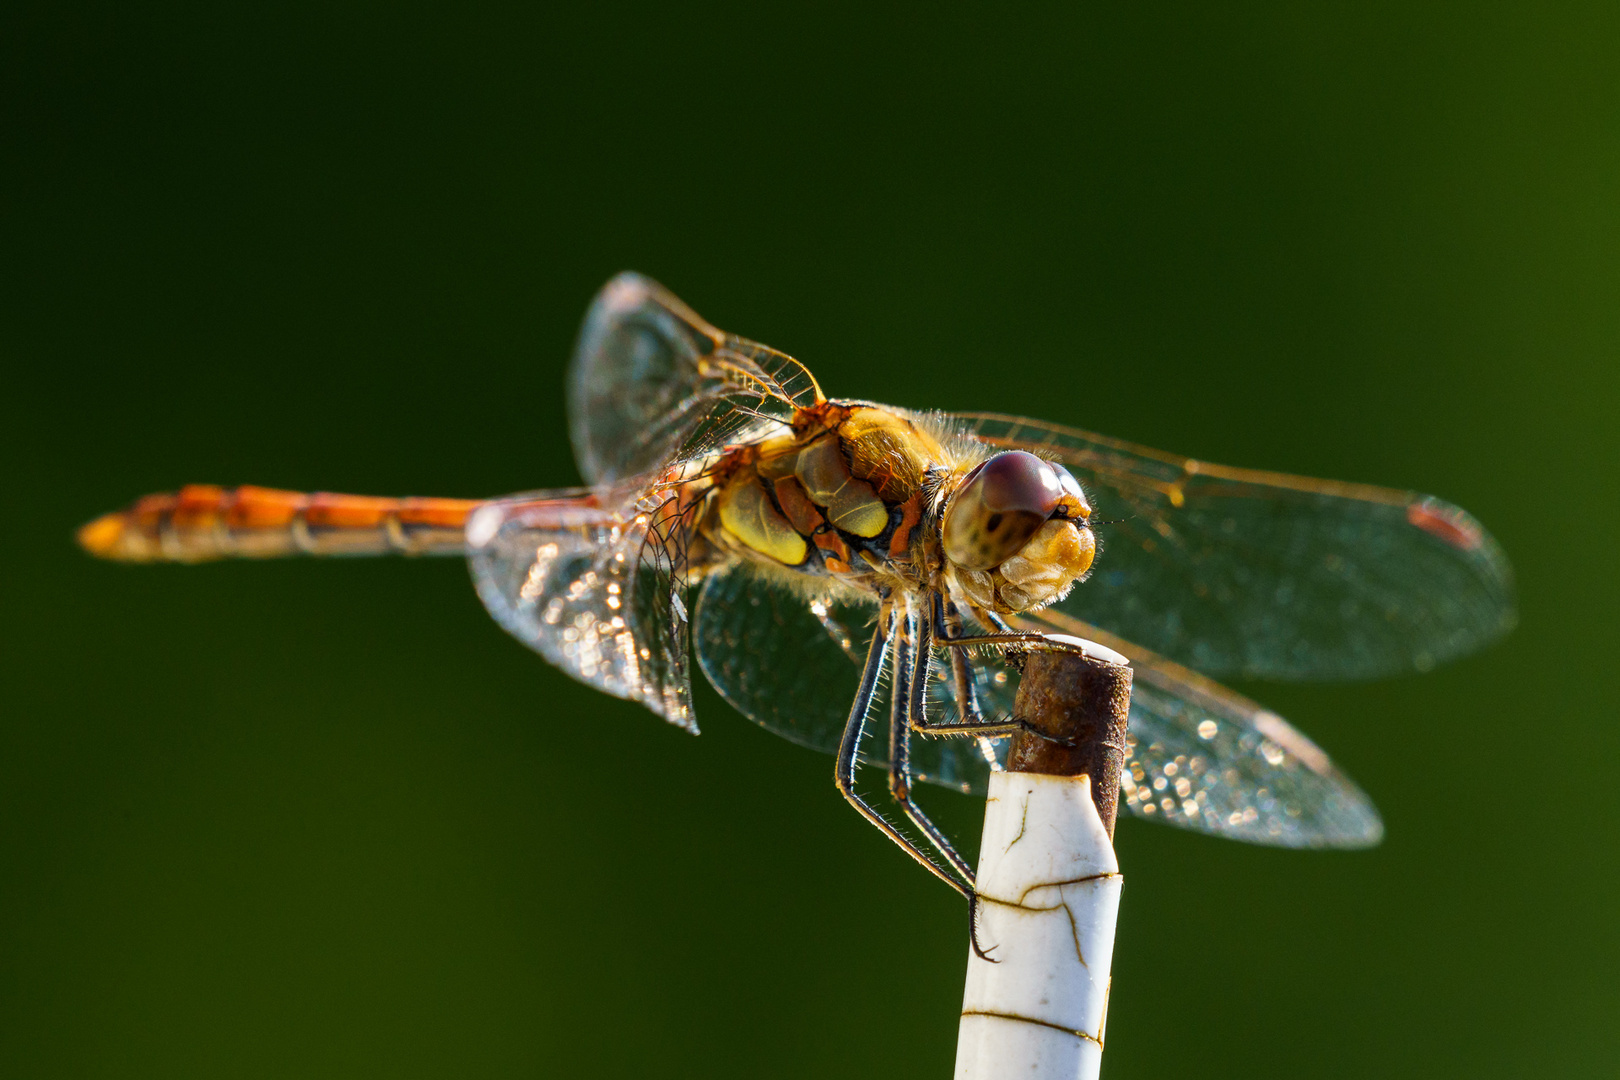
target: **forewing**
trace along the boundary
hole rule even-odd
[[[1495,540],[1467,512],[1437,499],[1407,492],[1210,465],[1068,428],[989,413],[957,416],[973,437],[999,448],[1018,448],[1057,458],[1080,480],[1092,502],[1101,544],[1093,574],[1058,605],[1060,610],[1211,675],[1286,679],[1367,678],[1415,670],[1476,650],[1505,633],[1515,623],[1512,570]]]
[[[598,294],[586,315],[569,375],[570,431],[578,466],[589,484],[611,483],[699,455],[722,444],[751,423],[788,420],[795,405],[814,403],[819,393],[805,368],[784,354],[714,328],[655,281],[627,271],[614,278]]]
[[[694,617],[699,665],[720,694],[741,713],[767,729],[798,744],[829,753],[836,753],[853,703],[875,619],[876,607],[810,596],[742,563],[706,578],[701,588]],[[983,791],[990,766],[978,741],[912,738],[913,778],[962,791]],[[868,717],[862,762],[886,768],[888,741],[887,683]],[[937,667],[931,697],[936,697],[944,685]]]
[[[1050,610],[1019,617],[1020,627],[1070,634],[1098,642],[1126,655],[1133,664],[1133,689],[1128,724],[1128,753],[1120,803],[1140,817],[1256,844],[1296,848],[1364,848],[1380,842],[1383,826],[1372,801],[1312,741],[1272,711],[1208,679],[1095,627]]]
[[[691,705],[688,658],[690,636],[681,595],[685,585],[685,533],[635,503],[636,493],[644,484],[630,483],[623,487],[539,492],[484,503],[468,520],[469,561],[480,598],[502,627],[574,678],[614,696],[639,702],[667,720],[695,733],[697,728]]]

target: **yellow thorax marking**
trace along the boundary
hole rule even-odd
[[[796,566],[803,563],[808,553],[807,543],[775,507],[761,485],[758,475],[745,471],[729,486],[720,502],[719,514],[722,524],[729,533],[746,546],[785,565]]]
[[[853,478],[841,452],[837,435],[829,433],[806,446],[799,454],[797,474],[812,502],[825,508],[830,522],[843,531],[866,538],[878,536],[887,527],[889,516],[887,507],[867,482]]]

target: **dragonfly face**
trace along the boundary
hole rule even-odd
[[[1003,614],[1035,610],[1062,598],[1089,569],[1095,554],[1095,539],[1088,526],[1091,510],[1077,481],[1062,466],[1023,451],[1005,451],[989,458],[966,475],[949,498],[943,519],[942,546],[948,565],[946,586],[981,608]]]
[[[914,802],[915,779],[973,792],[1002,761],[1019,672],[975,638],[1072,633],[1125,653],[1135,670],[1122,805],[1137,816],[1250,842],[1293,847],[1360,847],[1378,842],[1383,828],[1369,799],[1303,733],[1208,676],[1289,679],[1363,678],[1428,668],[1491,642],[1514,624],[1511,569],[1488,532],[1461,509],[1416,493],[1215,466],[1054,424],[990,414],[933,414],[826,397],[803,365],[779,352],[716,329],[655,283],[629,273],[612,280],[590,307],[569,378],[570,431],[586,486],[489,500],[393,499],[193,486],[96,520],[79,534],[92,554],[133,562],[290,554],[466,553],[482,600],[503,627],[573,677],[694,731],[689,656],[736,709],[787,739],[837,754],[836,781],[859,810],[938,875],[970,894],[972,871]],[[853,786],[870,724],[887,707],[887,750],[864,755],[888,766],[890,791],[922,844],[880,816]],[[1094,536],[1093,507],[1111,519],[1104,546]]]
[[[965,569],[986,570],[995,567],[1018,552],[1051,519],[1086,521],[1091,513],[1078,484],[1066,470],[1023,451],[1006,451],[993,456],[967,474],[950,497],[944,525],[944,550],[953,563]]]

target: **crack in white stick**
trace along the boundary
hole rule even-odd
[[[1122,880],[1111,841],[1092,799],[1089,776],[1064,777],[1008,771],[991,775],[978,874],[980,909],[978,939],[996,964],[970,953],[956,1063],[955,1080],[1048,1080],[1096,1077],[1100,1069],[1115,930]]]

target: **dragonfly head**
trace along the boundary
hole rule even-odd
[[[1095,552],[1095,540],[1087,524],[1092,510],[1079,484],[1064,467],[1023,451],[1006,451],[989,458],[967,473],[949,497],[944,512],[941,538],[946,559],[975,601],[998,611],[1028,610],[1057,599],[1089,569]]]

